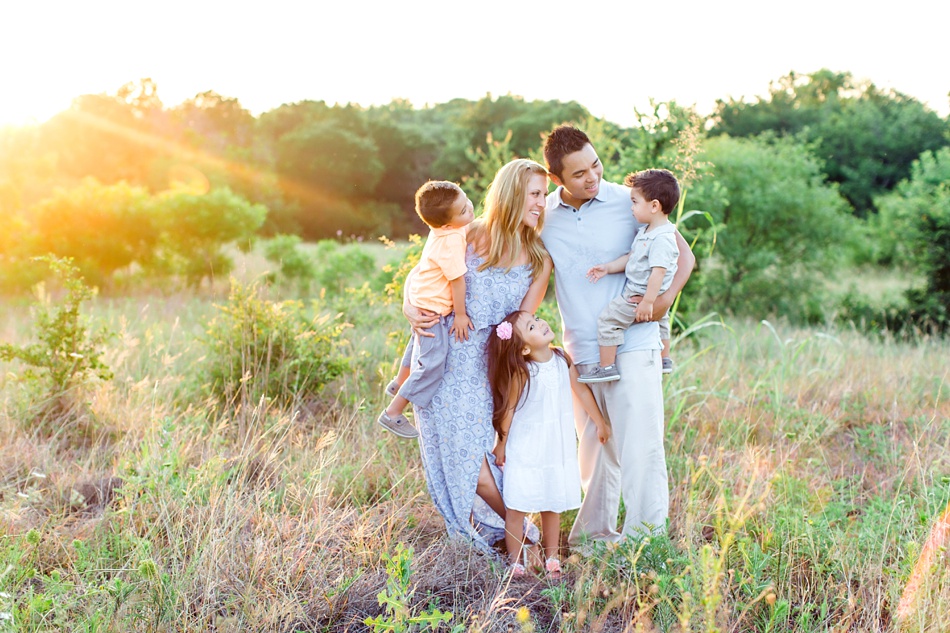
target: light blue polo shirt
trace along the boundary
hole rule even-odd
[[[636,221],[632,214],[629,188],[602,180],[597,196],[586,202],[577,210],[562,201],[562,186],[547,196],[545,218],[541,238],[554,263],[555,289],[564,331],[564,346],[576,364],[593,364],[599,362],[599,348],[597,342],[597,318],[603,308],[615,297],[620,296],[626,279],[624,273],[610,274],[593,284],[585,276],[592,266],[609,262],[628,252],[639,227],[644,226]],[[618,349],[618,353],[641,350],[658,350],[662,348],[657,322],[635,323],[625,331],[625,343]]]

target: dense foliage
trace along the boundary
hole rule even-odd
[[[255,117],[236,100],[208,90],[174,107],[164,106],[151,79],[127,84],[113,94],[81,95],[67,110],[38,126],[0,130],[0,289],[22,291],[38,281],[31,258],[49,253],[72,258],[88,281],[110,293],[157,285],[194,287],[228,274],[232,248],[249,249],[258,237],[281,236],[266,244],[265,256],[281,268],[268,279],[290,281],[302,292],[312,284],[334,293],[372,277],[377,263],[356,249],[345,264],[329,243],[302,249],[302,243],[323,240],[354,241],[428,233],[413,211],[413,193],[427,178],[458,181],[478,206],[496,169],[515,156],[541,160],[542,137],[556,124],[571,121],[589,132],[603,162],[605,178],[618,183],[630,171],[652,167],[669,167],[681,178],[686,195],[674,218],[700,258],[686,293],[682,314],[698,309],[821,320],[836,312],[839,300],[823,292],[840,265],[902,265],[927,284],[927,299],[909,298],[936,322],[947,300],[931,281],[943,253],[915,241],[915,231],[942,235],[939,212],[925,226],[923,207],[941,208],[928,183],[945,181],[943,150],[950,142],[948,121],[911,97],[854,79],[850,74],[822,70],[806,75],[792,73],[773,82],[768,95],[753,102],[723,100],[708,119],[674,102],[652,102],[630,129],[593,117],[578,102],[532,101],[509,95],[415,107],[404,100],[367,108],[311,100],[285,104]],[[390,280],[372,279],[375,288]]]

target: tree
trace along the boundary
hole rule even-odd
[[[707,211],[720,227],[713,261],[704,271],[706,302],[732,312],[762,316],[777,314],[798,318],[820,318],[821,287],[834,275],[835,265],[844,250],[840,246],[850,238],[846,206],[835,185],[826,183],[818,162],[805,147],[789,139],[737,139],[720,137],[706,141],[703,159],[713,164],[713,176],[701,181],[693,187],[691,206]]]
[[[51,253],[62,258],[71,258],[86,279],[95,284],[107,284],[115,271],[125,268],[134,262],[144,263],[150,259],[157,239],[149,194],[144,188],[131,186],[123,182],[112,185],[104,185],[89,177],[77,188],[58,191],[54,196],[38,204],[33,211],[33,222],[37,237],[37,256]]]
[[[771,84],[769,96],[750,103],[732,100],[718,102],[711,133],[742,137],[754,136],[769,131],[780,135],[797,136],[812,145],[830,181],[840,183],[840,191],[849,201],[858,215],[863,217],[876,211],[873,201],[874,197],[892,189],[902,179],[909,175],[911,163],[924,151],[932,151],[950,144],[948,123],[915,99],[894,91],[881,89],[869,82],[858,82],[848,73],[836,73],[826,69],[805,76],[792,73]]]
[[[264,206],[251,203],[226,188],[220,188],[199,196],[187,191],[172,191],[158,197],[155,207],[156,223],[160,236],[157,259],[153,263],[152,272],[182,275],[190,286],[198,286],[205,277],[219,276],[230,271],[233,263],[223,250],[224,245],[234,243],[246,250],[266,218],[267,210]]]
[[[57,115],[41,126],[42,151],[57,156],[57,167],[61,174],[76,181],[90,176],[105,184],[112,184],[122,181],[135,185],[150,185],[152,167],[156,161],[174,154],[171,126],[157,94],[157,88],[152,80],[144,79],[120,88],[115,95],[83,95],[75,99],[69,109]]]

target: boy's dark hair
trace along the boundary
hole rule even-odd
[[[463,194],[461,188],[454,183],[446,181],[429,181],[420,187],[415,193],[415,209],[420,218],[431,228],[440,228],[452,220],[453,215],[452,208],[459,196]]]
[[[648,169],[628,174],[624,180],[624,184],[632,188],[638,189],[648,201],[656,200],[660,203],[663,213],[669,215],[678,203],[681,195],[679,184],[673,173],[665,169]]]
[[[552,130],[545,140],[543,148],[543,152],[547,171],[560,179],[563,168],[563,158],[567,155],[582,150],[586,145],[591,143],[589,137],[582,131],[570,125],[561,125]]]

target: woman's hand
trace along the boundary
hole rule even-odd
[[[438,314],[431,311],[418,308],[406,302],[403,304],[403,313],[409,322],[412,330],[415,334],[425,337],[434,337],[435,335],[427,330],[439,322],[440,318]]]
[[[598,439],[601,444],[605,444],[610,438],[612,434],[611,427],[604,421],[599,422],[595,422],[597,429]]]

